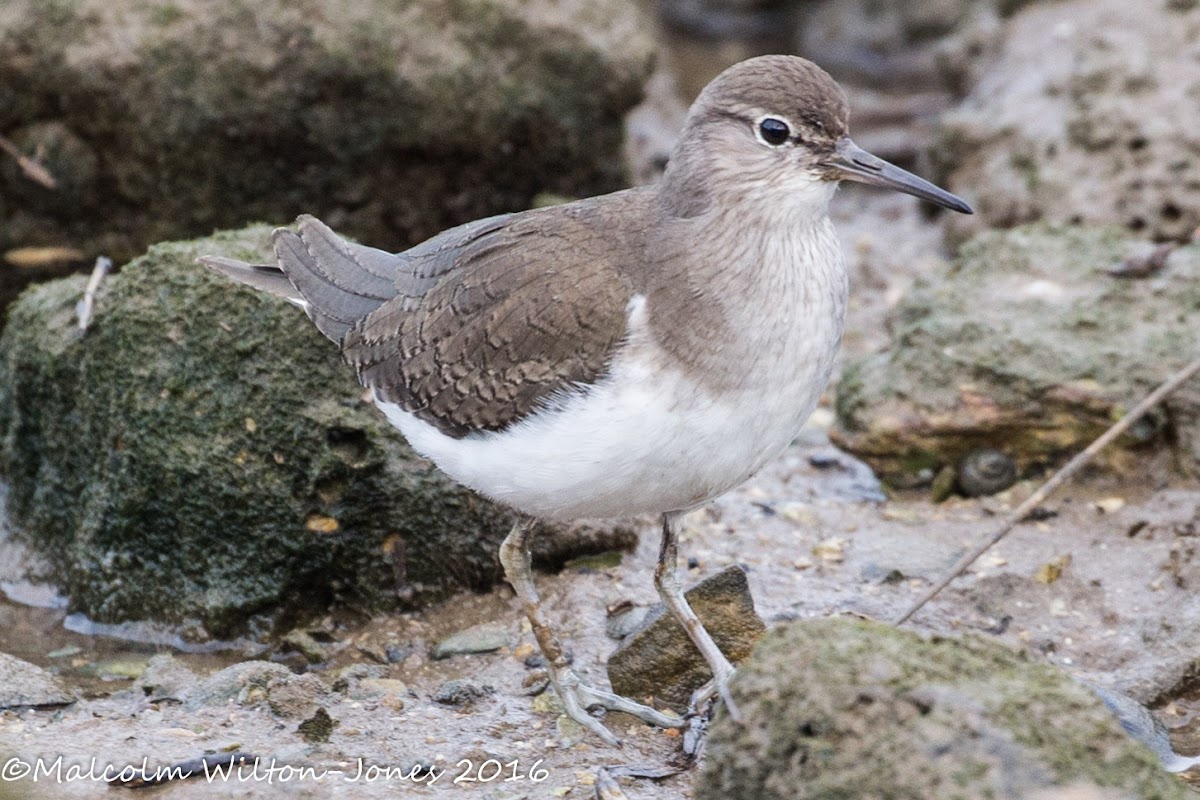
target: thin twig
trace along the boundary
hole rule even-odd
[[[893,624],[900,625],[907,621],[952,581],[961,574],[984,553],[998,542],[1023,520],[1052,493],[1089,463],[1100,451],[1120,436],[1150,410],[1200,371],[1199,357],[1170,378],[1139,403],[1084,450],[1076,455],[1015,510],[1006,517],[1000,526],[979,545],[959,560],[942,579],[933,586],[902,615]]]
[[[89,326],[93,316],[93,311],[97,295],[105,279],[113,265],[111,260],[103,255],[97,258],[83,297],[76,306],[76,314],[80,331],[86,331]]]
[[[55,190],[59,183],[48,170],[36,160],[24,155],[14,143],[5,137],[0,136],[0,149],[10,156],[15,160],[22,171],[28,178],[48,189]]]

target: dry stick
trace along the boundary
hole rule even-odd
[[[0,149],[16,160],[17,164],[27,177],[48,189],[53,190],[57,188],[57,181],[45,167],[37,161],[24,155],[14,143],[5,137],[0,136]]]
[[[80,331],[86,331],[89,326],[93,316],[93,311],[96,297],[103,282],[113,265],[109,258],[101,256],[96,259],[95,265],[85,289],[84,295],[77,305],[76,314]]]
[[[1050,495],[1088,463],[1104,448],[1121,435],[1147,412],[1180,387],[1200,370],[1200,357],[1168,379],[1079,454],[1075,456],[1015,510],[1008,515],[998,529],[956,563],[947,574],[932,587],[901,616],[893,624],[900,625],[908,620],[952,581],[961,574],[986,551],[996,544]]]

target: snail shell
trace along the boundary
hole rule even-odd
[[[1010,457],[999,451],[988,449],[977,449],[966,455],[959,463],[957,470],[957,482],[960,493],[968,497],[978,497],[996,494],[1012,486],[1017,481],[1017,472],[1016,465]]]

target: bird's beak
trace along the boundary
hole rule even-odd
[[[973,214],[972,208],[960,198],[913,174],[871,154],[858,146],[848,136],[843,136],[837,142],[834,156],[827,163],[836,178],[856,181],[888,188],[910,194],[940,206],[966,214]]]

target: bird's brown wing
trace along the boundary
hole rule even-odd
[[[401,255],[409,262],[397,279],[398,296],[382,304],[346,333],[342,353],[382,401],[395,403],[448,435],[459,438],[475,431],[501,431],[567,392],[594,383],[607,368],[613,348],[625,334],[627,306],[635,290],[630,266],[640,263],[639,192],[635,191],[482,221],[449,231]],[[614,228],[615,217],[634,221]]]

